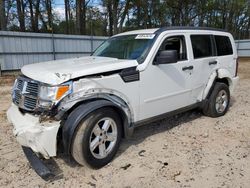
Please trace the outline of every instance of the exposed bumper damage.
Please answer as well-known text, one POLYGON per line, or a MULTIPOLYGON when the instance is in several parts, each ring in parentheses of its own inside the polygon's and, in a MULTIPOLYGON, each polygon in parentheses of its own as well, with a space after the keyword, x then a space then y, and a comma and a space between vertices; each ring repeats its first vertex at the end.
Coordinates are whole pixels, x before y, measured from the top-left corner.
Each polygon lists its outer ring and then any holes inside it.
POLYGON ((45 158, 47 159, 51 157, 56 156, 57 133, 59 129, 60 125, 60 121, 44 122, 40 123, 39 120, 39 116, 35 116, 25 113, 27 114, 22 114, 17 107, 13 104, 10 107, 7 112, 7 117, 10 123, 12 123, 14 127, 13 132, 17 139, 19 143, 23 146, 31 148, 35 153, 39 153, 40 154, 45 158))
POLYGON ((55 176, 55 174, 43 163, 44 162, 40 160, 33 152, 30 148, 26 147, 23 146, 23 151, 28 160, 30 164, 38 175, 45 180, 49 180, 51 178, 55 176))

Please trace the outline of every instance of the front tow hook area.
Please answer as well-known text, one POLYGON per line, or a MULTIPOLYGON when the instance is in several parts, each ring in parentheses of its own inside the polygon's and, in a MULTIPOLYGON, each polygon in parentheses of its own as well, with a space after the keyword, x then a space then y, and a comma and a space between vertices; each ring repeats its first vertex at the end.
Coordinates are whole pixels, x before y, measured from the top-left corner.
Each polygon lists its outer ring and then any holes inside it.
POLYGON ((50 180, 50 179, 55 177, 55 175, 43 162, 30 148, 22 146, 23 151, 29 162, 32 167, 39 176, 46 181, 50 180))

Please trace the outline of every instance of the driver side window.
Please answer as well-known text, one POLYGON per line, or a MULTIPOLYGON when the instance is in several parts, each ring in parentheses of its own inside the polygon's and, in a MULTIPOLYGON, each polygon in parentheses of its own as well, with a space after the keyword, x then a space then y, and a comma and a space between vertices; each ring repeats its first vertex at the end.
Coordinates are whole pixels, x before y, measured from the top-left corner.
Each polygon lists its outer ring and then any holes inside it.
POLYGON ((185 37, 183 36, 173 36, 166 38, 161 45, 158 51, 158 55, 160 51, 169 50, 176 50, 177 52, 178 57, 178 61, 188 60, 187 59, 187 52, 186 48, 185 37))

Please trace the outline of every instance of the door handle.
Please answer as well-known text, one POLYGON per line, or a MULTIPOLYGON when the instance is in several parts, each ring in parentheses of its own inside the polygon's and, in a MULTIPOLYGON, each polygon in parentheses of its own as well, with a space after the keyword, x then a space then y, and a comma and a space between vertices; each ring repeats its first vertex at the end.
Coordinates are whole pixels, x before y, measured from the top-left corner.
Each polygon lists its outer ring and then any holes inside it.
POLYGON ((217 63, 217 61, 213 61, 209 62, 209 65, 216 65, 217 63))
POLYGON ((186 66, 182 68, 183 71, 190 70, 191 70, 195 67, 191 66, 186 66))

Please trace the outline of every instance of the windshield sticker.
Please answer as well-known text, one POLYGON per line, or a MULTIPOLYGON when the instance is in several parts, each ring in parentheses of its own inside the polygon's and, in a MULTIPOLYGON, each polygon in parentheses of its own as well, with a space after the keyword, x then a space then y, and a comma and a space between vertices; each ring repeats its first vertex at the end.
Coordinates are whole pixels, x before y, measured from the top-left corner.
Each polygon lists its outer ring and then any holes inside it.
POLYGON ((140 34, 136 36, 135 39, 153 39, 155 35, 156 34, 140 34))

